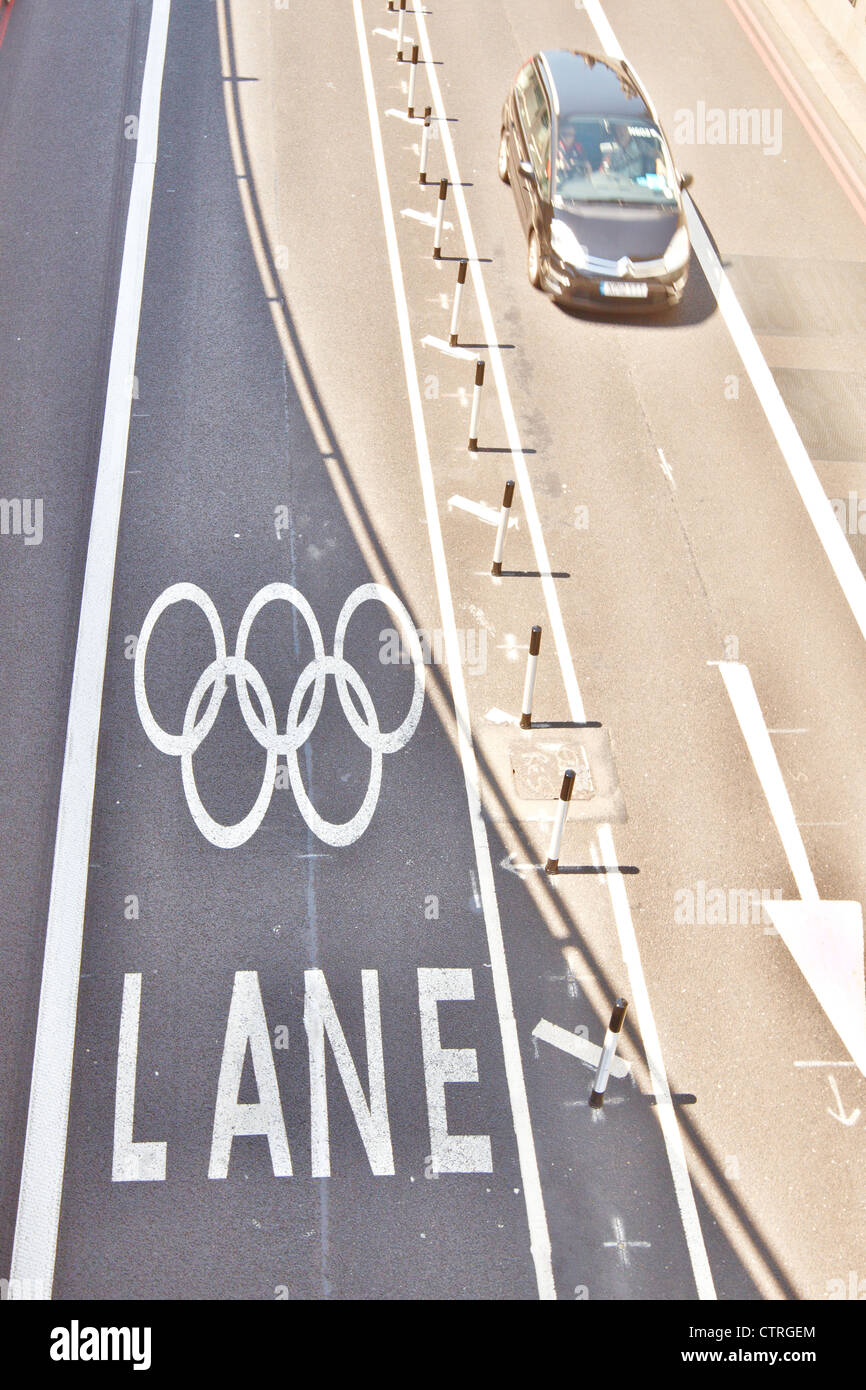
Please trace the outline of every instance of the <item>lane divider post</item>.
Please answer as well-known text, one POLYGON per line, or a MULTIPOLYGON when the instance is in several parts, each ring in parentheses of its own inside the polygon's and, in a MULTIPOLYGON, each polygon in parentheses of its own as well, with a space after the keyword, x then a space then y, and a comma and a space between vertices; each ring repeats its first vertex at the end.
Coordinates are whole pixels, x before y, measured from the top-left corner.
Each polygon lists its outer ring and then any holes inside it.
POLYGON ((562 786, 545 868, 546 874, 557 874, 559 870, 559 856, 563 834, 568 812, 568 808, 572 795, 575 776, 575 772, 571 769, 565 769, 562 786))
POLYGON ((443 177, 440 181, 434 235, 433 258, 440 259, 445 206, 447 195, 448 179, 443 177))
POLYGON ((420 185, 425 185, 427 181, 427 163, 430 134, 432 108, 426 105, 424 113, 424 121, 421 144, 419 175, 418 181, 420 185))
POLYGON ((450 326, 449 347, 457 346, 458 342, 459 319, 463 293, 467 272, 467 261, 464 257, 459 263, 457 279, 454 296, 451 322, 450 326))
POLYGON ((411 63, 408 86, 407 109, 407 115, 410 120, 414 119, 415 114, 414 107, 416 81, 418 65, 419 46, 416 42, 412 48, 411 59, 411 63))
POLYGON ((513 480, 508 480, 505 486, 494 550, 493 561, 491 571, 492 575, 499 576, 502 572, 502 560, 505 538, 507 531, 515 484, 513 480))
POLYGON ((403 51, 404 29, 406 6, 406 0, 400 0, 398 19, 396 61, 399 63, 403 61, 403 51))
POLYGON ((532 722, 532 717, 531 713, 536 672, 540 647, 542 630, 540 625, 534 625, 531 630, 521 712, 520 725, 521 729, 530 729, 532 722))
POLYGON ((470 433, 468 448, 470 452, 478 452, 478 427, 481 399, 481 395, 484 379, 485 365, 484 360, 479 358, 476 362, 476 369, 470 420, 470 433))
POLYGON ((603 1105, 605 1091, 609 1075, 628 1005, 626 999, 618 998, 612 1011, 589 1101, 590 1108, 600 1109, 603 1105))

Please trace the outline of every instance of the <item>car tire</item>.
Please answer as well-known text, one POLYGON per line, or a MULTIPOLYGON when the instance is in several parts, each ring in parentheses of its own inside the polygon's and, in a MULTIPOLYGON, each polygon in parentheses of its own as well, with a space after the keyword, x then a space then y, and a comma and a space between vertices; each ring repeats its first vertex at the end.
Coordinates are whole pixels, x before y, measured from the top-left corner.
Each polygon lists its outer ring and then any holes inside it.
POLYGON ((534 229, 530 231, 527 252, 527 271, 530 282, 535 288, 541 288, 542 282, 541 254, 537 235, 534 229))
POLYGON ((508 139, 506 129, 501 130, 498 154, 497 165, 498 175, 502 182, 509 184, 510 180, 508 169, 508 139))

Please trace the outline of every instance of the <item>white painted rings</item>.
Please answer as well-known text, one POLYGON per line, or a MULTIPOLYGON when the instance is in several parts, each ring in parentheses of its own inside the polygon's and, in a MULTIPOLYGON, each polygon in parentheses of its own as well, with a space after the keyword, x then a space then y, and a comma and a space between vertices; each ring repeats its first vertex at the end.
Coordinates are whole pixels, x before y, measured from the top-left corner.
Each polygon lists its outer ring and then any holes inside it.
POLYGON ((241 618, 234 655, 228 655, 221 621, 211 598, 195 584, 179 583, 168 587, 151 606, 138 637, 134 671, 134 692, 139 716, 148 737, 161 752, 180 758, 184 794, 196 825, 209 842, 221 848, 237 848, 256 832, 267 811, 273 792, 278 756, 286 756, 290 784, 303 819, 319 840, 337 848, 353 844, 369 826, 380 795, 383 756, 405 747, 417 727, 424 701, 425 669, 421 644, 406 607, 390 590, 376 583, 361 584, 345 600, 336 624, 333 655, 326 655, 321 630, 309 603, 295 587, 282 583, 267 584, 254 595, 241 618), (227 689, 227 676, 234 680, 241 712, 251 733, 267 754, 263 784, 249 813, 234 825, 219 824, 203 806, 195 781, 192 757, 214 725, 227 689), (322 818, 310 800, 299 769, 298 752, 314 730, 322 709, 328 675, 334 677, 341 706, 350 727, 372 753, 368 787, 359 810, 347 822, 333 823, 322 818), (169 606, 182 601, 191 602, 204 613, 213 634, 215 657, 200 676, 189 698, 180 735, 167 732, 155 720, 146 695, 145 668, 148 646, 158 619, 169 606), (370 600, 384 603, 399 621, 413 665, 414 686, 409 711, 397 729, 383 733, 370 693, 357 670, 343 657, 348 624, 357 607, 370 600), (305 622, 311 636, 314 656, 297 678, 289 703, 285 734, 279 734, 273 703, 261 674, 245 655, 252 623, 263 607, 276 600, 291 603, 305 622), (298 719, 304 696, 312 683, 313 689, 306 715, 298 719), (253 687, 265 721, 259 718, 250 699, 248 685, 253 687), (362 719, 348 689, 353 688, 363 711, 362 719), (207 692, 211 693, 202 717, 198 717, 207 692))

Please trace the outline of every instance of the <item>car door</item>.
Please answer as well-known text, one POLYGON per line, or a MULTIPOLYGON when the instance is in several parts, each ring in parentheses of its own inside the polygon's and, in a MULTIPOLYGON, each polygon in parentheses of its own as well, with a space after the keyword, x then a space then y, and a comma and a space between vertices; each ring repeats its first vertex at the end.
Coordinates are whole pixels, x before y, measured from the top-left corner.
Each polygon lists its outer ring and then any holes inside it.
POLYGON ((521 70, 515 81, 512 106, 513 120, 509 150, 512 162, 509 171, 511 182, 522 223, 527 228, 532 212, 526 180, 520 172, 519 166, 521 162, 532 162, 530 152, 530 131, 532 120, 537 112, 540 87, 533 61, 529 61, 521 70))

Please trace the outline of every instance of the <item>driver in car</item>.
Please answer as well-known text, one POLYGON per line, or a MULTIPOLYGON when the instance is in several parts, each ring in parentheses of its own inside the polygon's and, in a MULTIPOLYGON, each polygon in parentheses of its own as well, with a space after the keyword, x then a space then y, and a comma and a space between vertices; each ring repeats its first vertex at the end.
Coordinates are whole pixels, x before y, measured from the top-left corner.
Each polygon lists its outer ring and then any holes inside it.
POLYGON ((560 127, 557 152, 557 174, 560 179, 567 179, 574 175, 591 176, 592 166, 577 136, 574 126, 569 124, 560 127))
POLYGON ((638 142, 632 135, 627 124, 617 124, 612 128, 615 139, 605 154, 602 164, 603 169, 634 181, 645 173, 645 161, 638 142))

